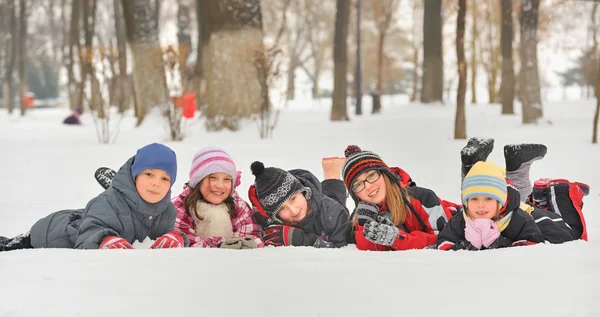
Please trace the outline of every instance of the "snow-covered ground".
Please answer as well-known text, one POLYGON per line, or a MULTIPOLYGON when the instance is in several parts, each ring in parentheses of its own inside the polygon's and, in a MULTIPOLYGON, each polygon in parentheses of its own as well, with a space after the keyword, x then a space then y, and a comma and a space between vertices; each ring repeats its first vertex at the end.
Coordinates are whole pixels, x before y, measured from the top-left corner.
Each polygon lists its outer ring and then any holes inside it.
MULTIPOLYGON (((583 200, 590 242, 577 241, 561 245, 542 245, 481 252, 444 252, 433 250, 379 253, 357 251, 353 245, 337 250, 320 250, 309 248, 271 248, 243 251, 198 249, 113 251, 31 250, 0 253, 0 316, 380 316, 384 315, 413 316, 600 316, 600 166, 600 146, 590 143, 595 100, 546 103, 545 118, 538 125, 522 126, 519 115, 499 116, 500 105, 467 105, 468 136, 495 137, 497 145, 489 159, 503 165, 502 146, 509 143, 540 142, 549 146, 546 158, 532 165, 532 178, 546 177, 567 178, 591 185, 591 194, 583 200)), ((139 128, 134 128, 134 120, 129 116, 124 119, 116 144, 98 145, 91 116, 84 114, 82 127, 67 127, 60 123, 69 112, 64 109, 43 109, 31 111, 24 119, 0 109, 0 235, 11 236, 27 230, 37 219, 57 210, 82 207, 102 190, 92 177, 98 166, 120 167, 141 145, 156 141, 163 142, 176 150, 180 170, 172 194, 177 195, 185 182, 194 151, 208 145, 218 145, 229 151, 243 172, 239 191, 244 198, 253 179, 249 167, 254 160, 261 160, 268 166, 309 169, 322 178, 321 157, 340 155, 349 143, 379 153, 389 164, 403 167, 420 186, 432 188, 443 198, 456 201, 460 199, 460 150, 467 140, 452 140, 455 106, 409 104, 404 95, 384 99, 383 115, 355 117, 349 122, 329 123, 330 100, 296 102, 283 109, 273 139, 260 140, 255 122, 247 122, 240 132, 206 133, 200 123, 189 124, 187 138, 182 142, 167 142, 164 125, 159 118, 151 117, 139 128)))

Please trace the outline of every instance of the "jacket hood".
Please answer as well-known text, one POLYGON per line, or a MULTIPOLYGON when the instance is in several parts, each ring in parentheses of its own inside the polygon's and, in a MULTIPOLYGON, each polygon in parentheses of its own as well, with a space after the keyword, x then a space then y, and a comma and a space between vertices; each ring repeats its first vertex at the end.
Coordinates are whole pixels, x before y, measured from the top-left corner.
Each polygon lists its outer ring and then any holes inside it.
POLYGON ((133 156, 121 167, 113 179, 112 184, 109 190, 112 189, 123 197, 130 208, 132 212, 139 213, 146 216, 156 216, 165 211, 170 203, 171 190, 170 189, 162 200, 154 204, 146 202, 142 198, 137 191, 135 183, 131 173, 131 168, 136 156, 133 156))

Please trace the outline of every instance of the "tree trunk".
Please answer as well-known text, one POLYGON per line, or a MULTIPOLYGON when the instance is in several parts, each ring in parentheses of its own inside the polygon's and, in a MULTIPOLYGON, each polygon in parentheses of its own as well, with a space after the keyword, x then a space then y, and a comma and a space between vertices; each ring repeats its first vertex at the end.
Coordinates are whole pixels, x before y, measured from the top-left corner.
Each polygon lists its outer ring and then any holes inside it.
POLYGON ((466 0, 459 0, 459 10, 457 20, 456 48, 458 65, 458 73, 459 79, 457 97, 457 104, 455 122, 454 139, 466 139, 466 127, 465 104, 465 99, 467 80, 467 64, 465 59, 464 46, 465 20, 466 11, 467 7, 466 0))
POLYGON ((414 47, 413 50, 412 62, 413 64, 413 72, 412 77, 413 87, 412 94, 410 100, 411 102, 415 102, 417 100, 418 94, 418 82, 419 76, 418 78, 419 58, 419 53, 420 55, 419 47, 414 47))
POLYGON ((477 77, 477 39, 479 35, 479 32, 477 28, 477 8, 474 4, 472 7, 472 17, 473 23, 472 27, 471 50, 471 93, 472 91, 471 98, 471 103, 476 105, 477 101, 477 95, 476 91, 477 77))
POLYGON ((242 2, 235 0, 223 0, 219 1, 206 1, 209 35, 209 40, 204 49, 204 66, 206 82, 206 99, 207 105, 203 110, 206 117, 206 126, 208 130, 220 130, 224 128, 237 131, 239 120, 260 112, 265 101, 262 87, 267 87, 266 80, 267 76, 261 76, 261 72, 268 72, 268 69, 256 69, 267 67, 263 62, 266 52, 263 41, 262 19, 259 0, 254 0, 242 2))
POLYGON ((502 100, 502 114, 514 114, 515 79, 513 60, 512 54, 513 48, 512 41, 513 43, 512 4, 511 0, 501 0, 502 20, 501 38, 502 60, 501 96, 502 100))
POLYGON ((539 0, 523 0, 521 8, 520 25, 520 57, 521 61, 520 80, 520 93, 523 107, 522 116, 522 124, 536 123, 538 118, 542 117, 542 110, 537 58, 537 31, 539 0))
MULTIPOLYGON (((68 44, 68 58, 66 64, 68 79, 68 88, 70 105, 71 111, 81 106, 78 102, 79 92, 81 88, 76 79, 74 70, 75 64, 75 56, 80 53, 79 29, 82 1, 72 1, 70 26, 68 44)), ((78 57, 81 61, 81 56, 78 57)))
POLYGON ((292 53, 289 59, 289 62, 287 74, 287 83, 286 98, 287 100, 291 100, 295 99, 295 71, 299 63, 298 58, 298 56, 294 53, 295 47, 291 48, 292 53))
POLYGON ((115 23, 116 39, 117 43, 119 76, 118 85, 118 98, 117 103, 120 114, 129 109, 131 102, 131 94, 130 83, 127 72, 127 52, 126 37, 123 12, 120 0, 113 0, 115 23))
POLYGON ((320 79, 321 67, 319 64, 315 63, 316 64, 315 66, 313 83, 312 94, 312 98, 315 99, 319 98, 320 94, 319 81, 320 79))
POLYGON ((441 0, 428 0, 424 2, 423 47, 424 51, 422 87, 421 98, 421 103, 439 102, 443 102, 443 90, 444 86, 443 67, 442 42, 442 35, 441 0))
POLYGON ((593 129, 592 144, 597 144, 598 142, 598 124, 600 113, 600 99, 599 94, 600 96, 600 61, 599 59, 598 66, 597 77, 595 90, 596 90, 597 105, 593 121, 593 129))
POLYGON ((7 109, 9 114, 12 114, 14 107, 15 90, 13 76, 18 51, 17 50, 18 44, 17 27, 15 1, 8 1, 6 14, 8 14, 8 34, 10 35, 9 44, 9 48, 7 49, 6 66, 5 80, 3 84, 3 88, 4 104, 7 109))
MULTIPOLYGON (((356 99, 355 114, 358 115, 362 115, 362 84, 361 47, 361 39, 360 35, 361 31, 361 0, 356 0, 356 51, 355 74, 355 95, 356 99)), ((376 114, 376 104, 373 104, 372 112, 376 114)))
POLYGON ((196 94, 196 103, 197 107, 201 107, 204 102, 204 93, 203 86, 205 82, 204 79, 204 46, 208 43, 210 34, 208 28, 208 22, 206 4, 205 0, 196 0, 197 35, 196 62, 194 70, 194 78, 192 81, 193 89, 196 94))
POLYGON ((188 81, 190 77, 187 71, 187 61, 192 51, 191 34, 191 21, 189 13, 190 5, 189 0, 178 0, 179 4, 178 8, 177 23, 178 30, 177 37, 178 38, 179 68, 181 79, 181 91, 183 95, 188 91, 188 81))
MULTIPOLYGON (((85 93, 85 88, 88 75, 89 76, 94 76, 92 73, 93 43, 95 19, 96 4, 96 0, 90 0, 86 2, 82 2, 82 7, 84 31, 84 47, 80 56, 81 82, 81 89, 80 89, 77 103, 78 107, 82 107, 85 93)), ((95 107, 100 104, 92 101, 89 105, 90 109, 94 111, 99 110, 95 107)), ((91 85, 94 81, 90 81, 91 85)))
POLYGON ((20 89, 19 88, 20 100, 20 112, 21 116, 24 116, 26 111, 26 103, 24 97, 28 93, 27 80, 26 66, 28 62, 28 54, 26 46, 27 40, 27 0, 19 0, 19 7, 20 11, 19 16, 19 36, 18 40, 19 50, 18 72, 20 89))
POLYGON ((127 38, 131 50, 134 88, 136 103, 137 127, 141 124, 149 108, 155 106, 160 106, 168 104, 169 100, 166 84, 165 72, 162 53, 158 39, 158 22, 155 17, 156 13, 152 8, 150 0, 122 0, 122 4, 127 38))
MULTIPOLYGON (((385 38, 386 34, 382 32, 379 35, 377 47, 377 82, 376 86, 377 94, 381 97, 383 94, 383 70, 384 48, 385 38)), ((381 101, 377 106, 373 105, 373 113, 381 113, 380 105, 381 107, 381 101)))
POLYGON ((336 5, 336 15, 334 39, 334 86, 332 102, 330 121, 348 121, 347 104, 346 100, 347 96, 347 43, 349 15, 349 0, 337 0, 336 5))

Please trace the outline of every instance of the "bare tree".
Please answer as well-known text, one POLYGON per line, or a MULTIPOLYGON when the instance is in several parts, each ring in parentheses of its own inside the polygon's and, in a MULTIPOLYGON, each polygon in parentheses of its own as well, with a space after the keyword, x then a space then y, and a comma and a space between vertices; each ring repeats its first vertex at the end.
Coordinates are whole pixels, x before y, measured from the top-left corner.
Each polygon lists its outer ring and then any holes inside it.
MULTIPOLYGON (((383 95, 383 89, 382 85, 383 79, 383 73, 384 47, 386 38, 391 25, 395 22, 394 14, 397 10, 399 4, 399 0, 379 0, 373 2, 374 7, 375 23, 378 35, 377 54, 377 80, 376 89, 379 96, 383 95)), ((373 113, 377 113, 381 112, 381 103, 377 108, 374 104, 373 113)))
POLYGON ((131 85, 127 71, 127 42, 125 29, 125 25, 121 3, 119 0, 113 0, 115 32, 116 36, 116 48, 118 56, 118 96, 117 103, 119 111, 122 113, 130 107, 131 101, 131 85))
POLYGON ((293 2, 294 8, 293 6, 294 11, 297 15, 292 24, 291 28, 287 28, 288 32, 286 32, 288 39, 288 50, 289 60, 287 72, 287 79, 286 100, 293 100, 295 97, 295 73, 296 69, 305 63, 310 56, 305 54, 307 47, 308 49, 307 40, 308 36, 306 35, 308 26, 306 25, 305 20, 300 17, 307 14, 303 12, 304 8, 298 0, 293 2))
POLYGON ((539 0, 522 0, 521 6, 520 27, 520 58, 521 66, 520 75, 520 92, 523 109, 522 114, 522 123, 527 124, 532 123, 536 123, 538 118, 542 117, 543 114, 541 101, 540 90, 537 55, 537 33, 539 0))
POLYGON ((16 13, 15 1, 9 0, 7 4, 7 10, 2 14, 6 14, 8 23, 7 28, 10 39, 7 41, 9 45, 6 49, 6 63, 5 80, 3 84, 3 88, 4 104, 7 109, 9 114, 12 114, 14 107, 14 95, 15 90, 13 76, 14 69, 16 64, 18 43, 16 13))
POLYGON ((457 104, 455 122, 454 139, 466 139, 466 129, 465 106, 465 99, 467 80, 467 64, 465 59, 464 46, 465 20, 467 7, 466 0, 459 0, 459 10, 457 20, 456 50, 457 54, 458 70, 459 82, 457 96, 457 104))
POLYGON ((423 10, 423 4, 421 0, 413 0, 412 11, 412 18, 413 22, 411 28, 411 33, 410 44, 412 51, 411 61, 413 66, 412 83, 412 92, 411 96, 410 101, 413 102, 417 100, 418 92, 418 85, 420 62, 419 57, 421 52, 420 51, 423 44, 423 40, 422 35, 423 29, 420 25, 419 20, 423 18, 422 14, 423 10))
POLYGON ((191 35, 190 33, 191 29, 190 8, 190 0, 178 0, 177 24, 178 32, 177 30, 178 46, 178 62, 181 81, 181 94, 188 92, 188 81, 191 77, 186 67, 188 59, 192 51, 191 35))
POLYGON ((158 23, 156 15, 156 8, 150 0, 122 0, 122 6, 124 14, 127 39, 131 50, 133 70, 133 79, 135 90, 137 125, 141 124, 150 107, 168 105, 169 101, 166 85, 165 73, 162 53, 158 39, 158 23))
POLYGON ((598 65, 598 69, 597 73, 598 75, 595 89, 596 91, 596 96, 597 102, 596 109, 593 121, 593 127, 592 144, 597 144, 598 142, 598 125, 600 113, 600 60, 599 58, 598 65))
POLYGON ((477 24, 478 16, 478 6, 474 5, 471 7, 472 21, 473 21, 471 29, 472 29, 471 42, 471 103, 476 105, 477 101, 477 88, 476 90, 477 82, 477 70, 478 66, 477 55, 477 44, 479 36, 479 32, 477 24))
POLYGON ((333 23, 333 11, 336 9, 328 2, 305 1, 306 8, 305 23, 308 29, 307 32, 310 60, 312 63, 312 67, 307 66, 306 63, 299 65, 312 82, 312 98, 318 98, 320 94, 319 82, 325 66, 326 57, 331 50, 333 33, 333 29, 331 26, 333 23))
POLYGON ((349 0, 337 0, 336 7, 336 15, 334 41, 334 87, 330 120, 333 121, 347 121, 349 120, 346 101, 347 95, 347 43, 350 4, 349 0))
POLYGON ((441 12, 442 4, 442 0, 425 0, 424 5, 423 34, 423 69, 421 102, 426 103, 443 101, 443 90, 444 86, 443 67, 442 44, 442 17, 441 12))
POLYGON ((234 0, 223 0, 221 1, 206 1, 209 33, 209 41, 205 44, 204 67, 206 79, 206 98, 207 106, 200 108, 206 118, 206 126, 208 130, 214 130, 229 129, 234 131, 238 129, 239 119, 248 118, 259 113, 264 100, 265 77, 258 74, 256 66, 257 59, 262 59, 261 55, 266 53, 263 41, 262 19, 260 1, 256 0, 242 2, 234 0))
POLYGON ((24 116, 26 111, 26 103, 24 98, 28 92, 26 66, 28 62, 28 53, 26 47, 28 37, 27 33, 28 9, 28 5, 29 5, 27 0, 19 0, 19 28, 18 45, 19 49, 18 62, 18 69, 20 88, 19 87, 20 99, 20 112, 21 116, 24 116))
POLYGON ((514 114, 515 77, 512 52, 513 50, 513 24, 512 7, 511 0, 501 0, 502 22, 501 34, 502 64, 502 80, 501 84, 502 114, 514 114))
MULTIPOLYGON (((92 60, 94 52, 93 45, 94 29, 96 17, 96 0, 91 0, 82 3, 84 38, 84 46, 80 54, 81 78, 82 88, 78 91, 79 95, 77 103, 80 108, 83 104, 85 89, 85 83, 87 79, 92 73, 92 60)), ((90 109, 97 110, 92 107, 98 103, 90 103, 90 109)))
POLYGON ((487 74, 488 96, 489 103, 495 103, 497 95, 497 84, 500 67, 499 61, 500 49, 500 41, 498 38, 498 33, 499 17, 500 13, 496 2, 485 2, 485 21, 484 36, 479 36, 479 45, 481 53, 481 61, 487 74))
POLYGON ((82 80, 77 81, 75 74, 75 69, 76 59, 81 60, 80 50, 81 52, 81 46, 79 38, 80 36, 80 25, 82 8, 83 2, 74 0, 71 7, 71 14, 68 44, 68 56, 65 61, 69 82, 68 86, 71 110, 82 106, 79 102, 79 92, 82 88, 82 80))

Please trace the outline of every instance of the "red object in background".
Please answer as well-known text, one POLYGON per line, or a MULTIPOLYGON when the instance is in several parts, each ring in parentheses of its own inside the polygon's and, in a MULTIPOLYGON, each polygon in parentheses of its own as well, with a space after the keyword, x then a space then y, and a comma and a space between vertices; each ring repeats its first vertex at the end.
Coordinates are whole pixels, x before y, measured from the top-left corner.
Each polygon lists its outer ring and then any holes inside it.
POLYGON ((35 99, 35 95, 32 93, 28 93, 23 95, 22 99, 23 105, 24 103, 25 108, 33 108, 35 99))
POLYGON ((182 99, 182 114, 184 118, 190 119, 194 118, 196 109, 196 97, 194 93, 187 93, 183 95, 182 99))

